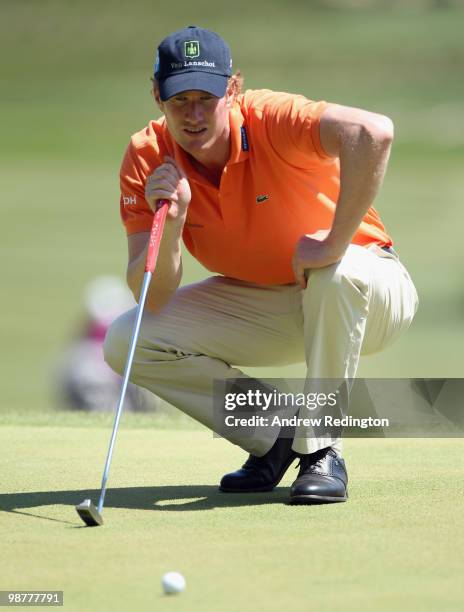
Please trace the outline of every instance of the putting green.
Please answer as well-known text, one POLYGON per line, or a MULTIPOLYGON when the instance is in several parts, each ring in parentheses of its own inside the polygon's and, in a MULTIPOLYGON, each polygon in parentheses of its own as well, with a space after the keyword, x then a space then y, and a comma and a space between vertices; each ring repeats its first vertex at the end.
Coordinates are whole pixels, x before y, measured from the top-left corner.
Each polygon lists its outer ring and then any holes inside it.
POLYGON ((73 507, 89 495, 96 501, 110 432, 102 428, 4 426, 0 431, 3 464, 0 525, 3 558, 0 589, 47 589, 64 591, 65 610, 146 610, 289 611, 334 609, 379 611, 404 610, 413 611, 462 610, 464 595, 462 584, 463 483, 463 440, 347 440, 345 454, 351 479, 349 503, 314 507, 293 507, 285 505, 288 487, 296 473, 292 468, 275 492, 249 495, 219 494, 216 483, 223 472, 239 466, 244 452, 202 430, 166 430, 122 428, 118 436, 104 513, 105 525, 99 528, 84 528, 73 507), (161 593, 160 580, 164 571, 179 570, 188 580, 184 594, 167 597, 161 593))

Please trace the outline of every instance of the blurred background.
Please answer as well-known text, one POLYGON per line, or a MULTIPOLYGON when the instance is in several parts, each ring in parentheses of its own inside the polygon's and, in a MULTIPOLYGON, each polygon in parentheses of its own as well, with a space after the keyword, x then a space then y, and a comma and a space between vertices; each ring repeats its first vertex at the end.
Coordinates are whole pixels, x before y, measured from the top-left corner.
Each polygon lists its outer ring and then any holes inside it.
MULTIPOLYGON (((361 360, 360 377, 463 377, 464 291, 462 228, 464 224, 464 45, 463 40, 464 2, 457 0, 285 0, 214 2, 200 0, 165 4, 146 0, 100 0, 3 0, 0 25, 1 123, 0 169, 3 212, 1 317, 2 389, 0 420, 4 422, 36 422, 57 417, 52 381, 54 368, 77 330, 84 310, 86 288, 97 276, 125 277, 126 239, 119 217, 118 168, 131 134, 159 115, 149 92, 156 45, 170 32, 193 23, 219 32, 232 47, 235 68, 242 69, 246 87, 283 90, 388 114, 396 125, 396 137, 388 174, 376 206, 416 284, 422 303, 410 333, 384 353, 361 360)), ((208 273, 185 254, 184 283, 204 278, 208 273)), ((303 364, 287 368, 248 371, 267 376, 303 376, 303 364)))

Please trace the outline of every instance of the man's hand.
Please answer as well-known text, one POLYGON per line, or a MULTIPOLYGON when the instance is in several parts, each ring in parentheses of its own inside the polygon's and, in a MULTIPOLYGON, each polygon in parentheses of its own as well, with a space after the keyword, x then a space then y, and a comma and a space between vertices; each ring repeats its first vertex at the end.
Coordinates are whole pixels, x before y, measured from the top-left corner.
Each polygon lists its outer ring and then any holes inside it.
POLYGON ((152 174, 147 177, 145 189, 145 198, 151 209, 156 213, 156 202, 160 199, 166 199, 171 201, 167 218, 181 222, 185 220, 187 209, 191 199, 191 193, 190 186, 184 172, 174 159, 168 156, 164 156, 164 163, 157 168, 152 174))
POLYGON ((296 246, 292 264, 296 280, 304 290, 308 284, 305 275, 305 269, 325 267, 343 259, 344 250, 340 252, 340 248, 335 248, 327 238, 329 234, 329 230, 319 230, 317 233, 302 236, 296 246))

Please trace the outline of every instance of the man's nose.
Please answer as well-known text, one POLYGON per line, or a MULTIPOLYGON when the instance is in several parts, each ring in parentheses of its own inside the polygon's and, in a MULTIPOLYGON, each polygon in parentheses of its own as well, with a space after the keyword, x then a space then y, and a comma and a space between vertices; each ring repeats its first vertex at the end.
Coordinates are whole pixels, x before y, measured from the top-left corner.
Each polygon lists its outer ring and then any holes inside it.
POLYGON ((203 109, 201 103, 198 101, 191 101, 188 106, 187 112, 188 114, 188 118, 193 121, 197 122, 202 120, 203 118, 203 109))

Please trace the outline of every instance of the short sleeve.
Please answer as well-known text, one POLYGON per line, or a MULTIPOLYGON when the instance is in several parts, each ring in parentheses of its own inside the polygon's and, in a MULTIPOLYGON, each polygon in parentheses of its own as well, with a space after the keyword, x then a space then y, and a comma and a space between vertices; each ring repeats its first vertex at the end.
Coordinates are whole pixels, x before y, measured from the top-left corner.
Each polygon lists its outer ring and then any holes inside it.
POLYGON ((147 203, 144 196, 146 178, 149 172, 149 168, 143 155, 143 149, 141 150, 136 147, 132 138, 127 148, 121 165, 120 174, 120 212, 122 221, 126 229, 128 235, 139 232, 150 231, 153 219, 153 213, 147 203))
POLYGON ((334 159, 325 152, 322 146, 320 136, 320 119, 323 112, 328 107, 328 103, 324 101, 313 101, 302 96, 283 93, 277 93, 272 96, 263 108, 263 119, 265 123, 268 140, 277 154, 290 164, 304 168, 310 168, 316 165, 333 163, 334 159))

